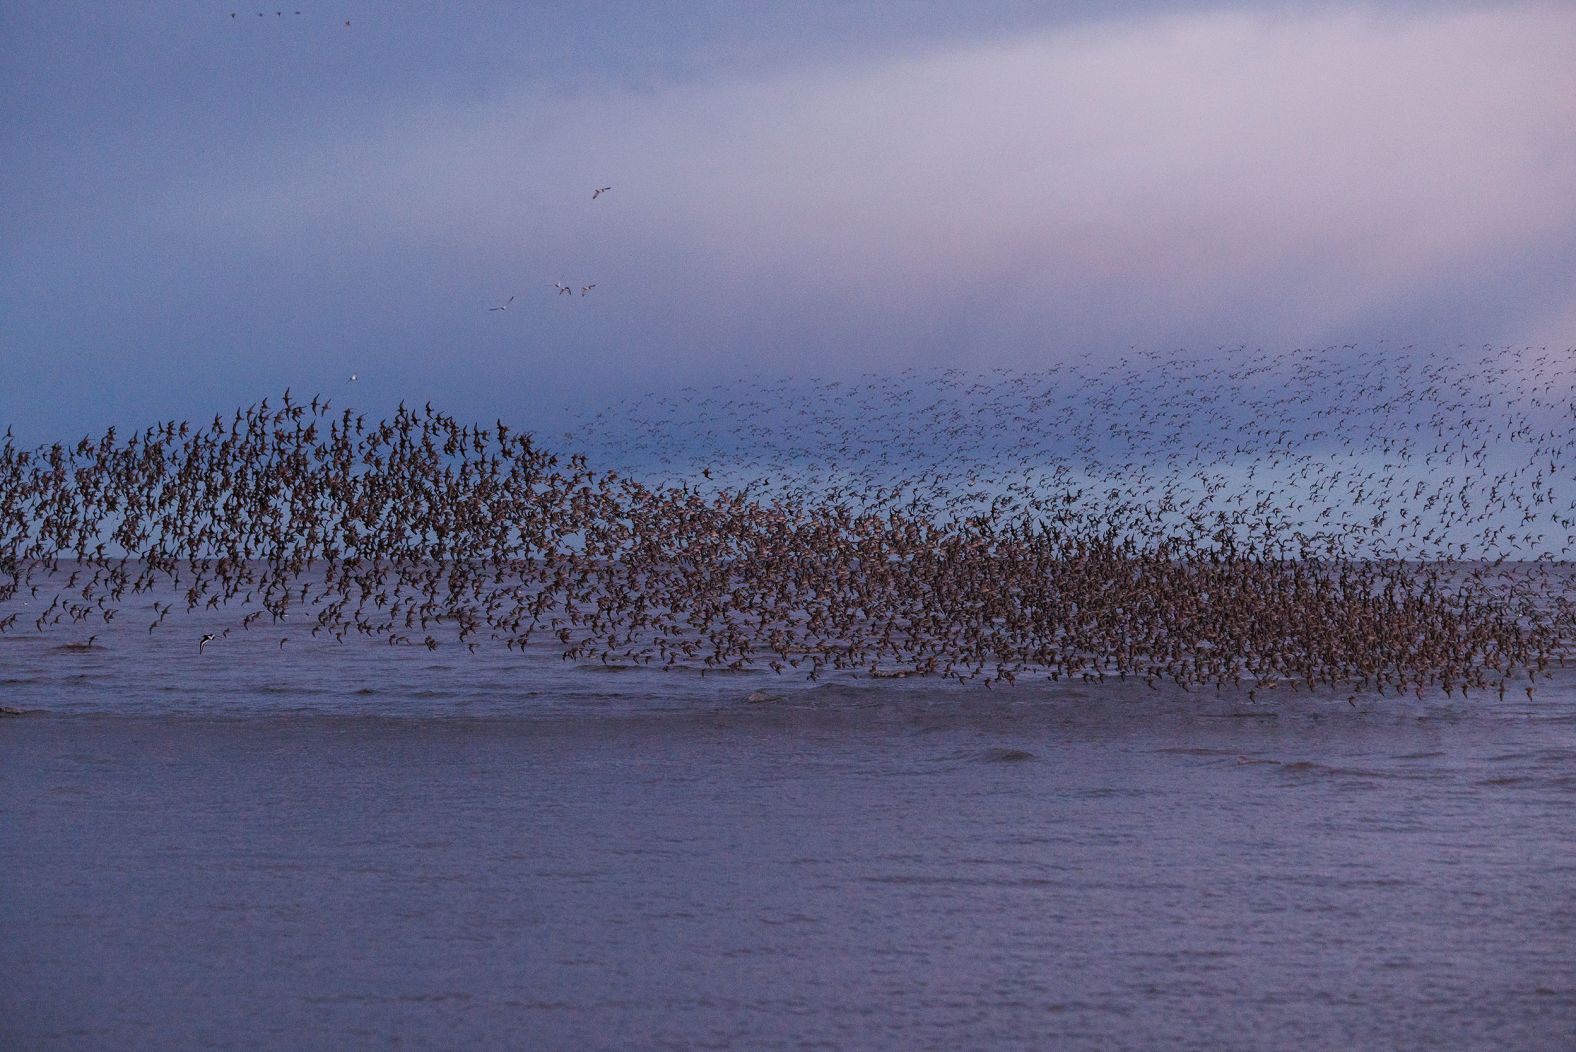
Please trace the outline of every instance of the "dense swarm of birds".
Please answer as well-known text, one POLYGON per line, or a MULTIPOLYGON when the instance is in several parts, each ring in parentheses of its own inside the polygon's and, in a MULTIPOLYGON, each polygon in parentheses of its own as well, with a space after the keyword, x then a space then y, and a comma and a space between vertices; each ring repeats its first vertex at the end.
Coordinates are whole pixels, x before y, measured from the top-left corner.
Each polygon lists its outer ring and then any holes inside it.
POLYGON ((1140 679, 1154 685, 1400 692, 1527 689, 1566 658, 1576 627, 1569 585, 1576 420, 1571 356, 1515 347, 1425 357, 1405 348, 1330 348, 1273 355, 1223 347, 1214 354, 1139 354, 1102 366, 1087 360, 1039 372, 912 372, 860 380, 725 386, 621 404, 587 427, 574 454, 558 454, 506 424, 465 424, 427 405, 378 420, 319 400, 262 402, 202 424, 167 421, 122 438, 114 428, 71 445, 0 446, 0 632, 106 623, 127 605, 150 612, 150 633, 187 610, 234 610, 237 630, 366 636, 417 647, 550 644, 570 660, 674 669, 760 669, 817 678, 829 670, 980 681, 1140 679))

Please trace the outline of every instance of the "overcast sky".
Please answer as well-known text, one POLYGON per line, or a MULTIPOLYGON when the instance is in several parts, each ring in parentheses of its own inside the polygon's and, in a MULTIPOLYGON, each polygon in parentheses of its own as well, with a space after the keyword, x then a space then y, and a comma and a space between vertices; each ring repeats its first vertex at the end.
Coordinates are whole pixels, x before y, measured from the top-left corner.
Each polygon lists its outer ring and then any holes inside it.
POLYGON ((1076 354, 1248 342, 1277 348, 1379 340, 1576 345, 1576 3, 707 3, 403 4, 377 0, 260 9, 224 3, 75 4, 10 0, 0 13, 0 420, 33 441, 170 417, 200 417, 291 388, 377 408, 404 397, 539 429, 618 397, 724 376, 832 375, 934 364, 1031 368, 1076 354), (560 297, 553 282, 595 290, 560 297))

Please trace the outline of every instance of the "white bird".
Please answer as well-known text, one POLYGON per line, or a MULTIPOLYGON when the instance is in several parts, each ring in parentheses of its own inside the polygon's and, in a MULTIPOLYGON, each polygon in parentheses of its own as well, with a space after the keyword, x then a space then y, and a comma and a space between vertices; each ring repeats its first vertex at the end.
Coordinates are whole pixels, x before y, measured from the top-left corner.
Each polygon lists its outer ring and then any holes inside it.
POLYGON ((590 284, 581 287, 580 294, 583 296, 587 295, 590 290, 597 286, 594 284, 590 284))
POLYGON ((558 291, 559 294, 572 294, 573 290, 571 287, 563 285, 562 283, 555 282, 554 286, 558 291))
POLYGON ((349 378, 348 382, 357 382, 359 378, 358 374, 352 373, 349 378))
POLYGON ((505 304, 489 308, 490 311, 503 311, 507 310, 514 300, 515 296, 511 296, 505 304))
POLYGON ((593 200, 597 199, 602 194, 612 189, 612 187, 608 186, 606 187, 601 187, 594 190, 593 195, 593 200))
POLYGON ((217 637, 212 633, 206 633, 201 636, 199 643, 199 653, 201 654, 206 645, 217 637))

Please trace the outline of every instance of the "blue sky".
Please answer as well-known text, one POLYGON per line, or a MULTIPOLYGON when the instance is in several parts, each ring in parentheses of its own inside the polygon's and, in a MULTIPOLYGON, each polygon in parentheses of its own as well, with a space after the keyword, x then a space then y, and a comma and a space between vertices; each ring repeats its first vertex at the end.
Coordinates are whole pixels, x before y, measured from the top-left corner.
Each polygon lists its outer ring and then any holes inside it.
POLYGON ((921 365, 1033 368, 1083 353, 1249 342, 1277 348, 1358 341, 1576 344, 1576 12, 1568 3, 466 4, 336 3, 247 9, 230 4, 5 4, 0 18, 0 419, 31 441, 222 410, 294 387, 379 409, 405 397, 542 431, 624 396, 721 377, 829 375, 921 365), (556 296, 556 283, 597 286, 588 296, 556 296))

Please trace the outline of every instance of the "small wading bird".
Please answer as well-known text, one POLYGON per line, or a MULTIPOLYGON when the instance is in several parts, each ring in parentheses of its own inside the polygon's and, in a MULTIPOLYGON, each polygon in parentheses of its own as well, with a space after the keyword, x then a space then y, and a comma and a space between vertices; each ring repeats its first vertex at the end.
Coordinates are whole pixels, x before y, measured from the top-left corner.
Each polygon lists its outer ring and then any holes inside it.
POLYGON ((558 290, 558 294, 572 294, 574 289, 559 282, 555 282, 553 286, 558 290))
POLYGON ((588 294, 590 290, 597 286, 593 283, 581 287, 580 293, 583 297, 588 294))
POLYGON ((596 188, 593 193, 593 200, 597 199, 602 194, 612 189, 610 186, 596 188))
POLYGON ((506 311, 516 298, 515 296, 511 296, 503 305, 491 307, 488 311, 506 311))
POLYGON ((201 637, 199 643, 199 653, 201 654, 207 644, 217 638, 214 633, 204 633, 201 637))

